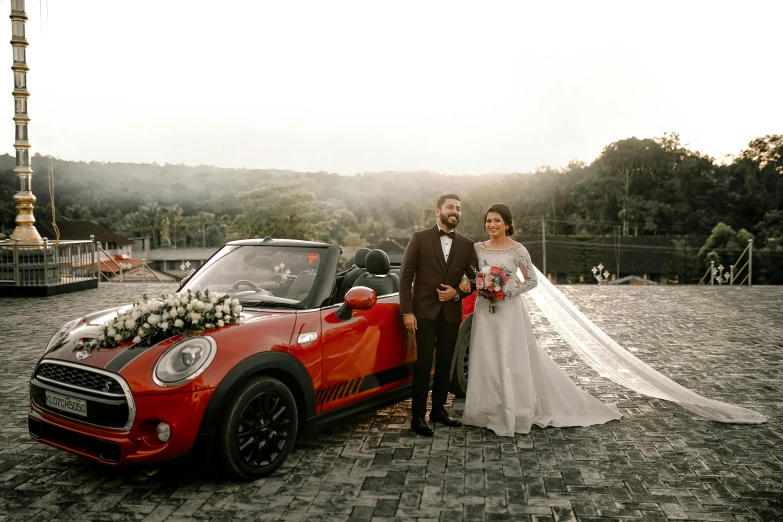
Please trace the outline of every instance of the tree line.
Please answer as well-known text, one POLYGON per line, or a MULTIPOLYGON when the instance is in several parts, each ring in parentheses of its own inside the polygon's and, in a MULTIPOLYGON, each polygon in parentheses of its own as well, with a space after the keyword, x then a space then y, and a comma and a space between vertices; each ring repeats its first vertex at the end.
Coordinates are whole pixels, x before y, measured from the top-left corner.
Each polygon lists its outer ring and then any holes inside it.
MULTIPOLYGON (((301 172, 267 169, 233 169, 198 166, 65 161, 37 154, 33 158, 33 191, 36 196, 36 220, 52 222, 51 182, 56 220, 91 220, 131 237, 148 236, 155 248, 216 247, 235 237, 263 237, 279 226, 277 236, 325 241, 346 246, 370 245, 387 237, 406 236, 415 229, 432 225, 435 200, 440 193, 456 192, 464 199, 462 232, 472 237, 481 237, 483 211, 493 202, 504 201, 513 209, 518 234, 540 234, 543 218, 547 234, 578 236, 618 235, 623 236, 659 235, 676 237, 707 236, 697 260, 705 268, 711 260, 726 263, 753 237, 758 254, 769 260, 757 269, 764 282, 779 282, 783 257, 783 135, 768 135, 754 140, 735 156, 719 161, 684 146, 676 133, 658 137, 625 139, 609 144, 592 163, 573 161, 565 167, 541 167, 534 172, 487 175, 445 175, 434 172, 376 172, 346 176, 324 172, 301 172)), ((13 156, 0 156, 0 233, 11 234, 16 213, 12 198, 16 188, 13 156)))

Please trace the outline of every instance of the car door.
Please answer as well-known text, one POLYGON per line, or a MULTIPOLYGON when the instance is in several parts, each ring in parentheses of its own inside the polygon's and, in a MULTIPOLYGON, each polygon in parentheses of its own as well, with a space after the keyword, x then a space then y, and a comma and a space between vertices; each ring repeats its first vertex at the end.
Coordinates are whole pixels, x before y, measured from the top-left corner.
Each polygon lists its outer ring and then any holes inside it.
POLYGON ((410 384, 416 354, 414 337, 408 334, 403 325, 399 309, 399 295, 395 293, 388 296, 380 296, 374 306, 366 310, 354 310, 350 319, 345 321, 338 319, 335 314, 340 305, 328 307, 321 310, 322 332, 323 369, 320 389, 316 390, 317 411, 321 413, 410 384))

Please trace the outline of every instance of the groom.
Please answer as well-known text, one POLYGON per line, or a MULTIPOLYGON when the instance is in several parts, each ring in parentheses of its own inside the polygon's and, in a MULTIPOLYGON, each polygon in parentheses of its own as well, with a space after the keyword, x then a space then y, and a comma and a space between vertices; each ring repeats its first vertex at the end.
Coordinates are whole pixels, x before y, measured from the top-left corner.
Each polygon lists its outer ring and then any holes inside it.
POLYGON ((449 416, 445 409, 453 356, 462 316, 461 299, 468 295, 457 288, 464 274, 473 274, 473 268, 478 265, 472 241, 454 231, 461 220, 461 206, 459 197, 454 194, 447 194, 439 197, 436 210, 437 222, 434 227, 413 233, 406 248, 400 271, 400 308, 406 330, 416 336, 417 354, 413 375, 412 412, 413 417, 411 429, 418 434, 430 437, 435 433, 425 420, 426 407, 434 349, 437 353, 432 393, 432 407, 429 420, 453 427, 461 426, 460 421, 449 416))

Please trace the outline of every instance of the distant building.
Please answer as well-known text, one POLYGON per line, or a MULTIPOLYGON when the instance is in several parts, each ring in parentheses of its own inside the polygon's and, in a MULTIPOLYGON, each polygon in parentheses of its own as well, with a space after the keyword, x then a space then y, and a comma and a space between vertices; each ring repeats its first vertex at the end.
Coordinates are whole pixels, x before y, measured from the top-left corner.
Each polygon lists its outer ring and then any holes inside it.
POLYGON ((101 279, 116 282, 179 282, 182 278, 176 275, 156 270, 140 260, 131 259, 115 261, 111 260, 102 260, 100 268, 103 275, 101 279), (123 265, 121 270, 119 262, 123 265))
POLYGON ((406 246, 409 241, 409 238, 393 238, 387 237, 382 241, 371 247, 372 248, 381 250, 387 253, 388 256, 392 265, 401 265, 406 246))
POLYGON ((606 284, 618 284, 641 285, 655 285, 659 283, 637 276, 627 276, 616 280, 610 281, 606 284))
POLYGON ((134 237, 128 238, 134 242, 134 249, 138 251, 147 251, 151 249, 151 236, 144 236, 142 237, 134 237))
POLYGON ((137 260, 145 259, 148 266, 156 270, 171 274, 181 278, 185 276, 191 271, 199 267, 216 252, 219 248, 180 248, 176 249, 168 248, 158 248, 149 250, 145 252, 138 252, 132 257, 137 260))

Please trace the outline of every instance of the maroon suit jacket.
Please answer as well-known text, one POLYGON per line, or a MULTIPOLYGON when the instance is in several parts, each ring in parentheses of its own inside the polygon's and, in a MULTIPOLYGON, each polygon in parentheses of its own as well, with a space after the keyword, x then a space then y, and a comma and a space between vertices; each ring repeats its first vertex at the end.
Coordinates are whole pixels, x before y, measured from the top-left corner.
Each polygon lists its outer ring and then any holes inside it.
POLYGON ((461 299, 468 295, 459 289, 459 284, 464 273, 472 279, 474 275, 474 269, 478 266, 473 243, 470 239, 457 233, 451 247, 448 265, 445 261, 440 239, 439 229, 436 225, 431 228, 414 232, 406 248, 400 271, 400 310, 402 315, 412 313, 419 319, 436 319, 442 307, 447 321, 459 323, 462 319, 462 306, 461 299), (442 283, 449 285, 458 291, 459 301, 440 302, 437 291, 442 283))

